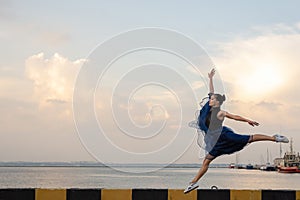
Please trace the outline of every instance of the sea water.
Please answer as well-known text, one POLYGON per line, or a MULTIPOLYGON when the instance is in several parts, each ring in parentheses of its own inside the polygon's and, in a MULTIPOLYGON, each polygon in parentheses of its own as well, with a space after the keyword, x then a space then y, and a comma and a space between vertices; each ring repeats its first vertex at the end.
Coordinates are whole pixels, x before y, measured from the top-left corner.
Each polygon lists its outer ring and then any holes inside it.
MULTIPOLYGON (((113 188, 117 189, 130 188, 158 188, 181 189, 185 188, 198 171, 198 168, 164 168, 153 172, 143 173, 131 173, 119 171, 108 167, 0 167, 0 188, 113 188)), ((276 172, 269 172, 257 170, 236 169, 222 168, 210 168, 203 178, 199 182, 200 188, 207 189, 214 185, 221 189, 289 189, 300 190, 300 174, 284 174, 276 172)), ((130 171, 136 170, 131 167, 130 171)))

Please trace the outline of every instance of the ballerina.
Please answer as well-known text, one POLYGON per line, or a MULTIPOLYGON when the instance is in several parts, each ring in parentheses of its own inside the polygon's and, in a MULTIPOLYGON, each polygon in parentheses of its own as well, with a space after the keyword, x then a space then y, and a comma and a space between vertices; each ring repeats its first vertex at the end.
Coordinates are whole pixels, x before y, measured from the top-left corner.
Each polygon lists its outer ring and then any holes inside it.
POLYGON ((197 174, 184 191, 185 194, 199 187, 197 183, 201 178, 207 171, 210 164, 214 159, 222 155, 227 154, 231 154, 238 151, 242 150, 247 144, 260 141, 267 141, 288 143, 290 141, 286 137, 278 134, 271 136, 261 134, 247 135, 243 135, 237 134, 231 129, 222 125, 225 118, 232 119, 238 121, 245 122, 252 126, 258 126, 259 123, 241 116, 230 113, 221 109, 221 106, 226 99, 225 95, 217 94, 214 93, 213 77, 215 74, 215 69, 213 69, 208 73, 209 83, 209 101, 201 108, 196 125, 198 130, 204 132, 205 149, 207 153, 203 161, 203 163, 197 174))

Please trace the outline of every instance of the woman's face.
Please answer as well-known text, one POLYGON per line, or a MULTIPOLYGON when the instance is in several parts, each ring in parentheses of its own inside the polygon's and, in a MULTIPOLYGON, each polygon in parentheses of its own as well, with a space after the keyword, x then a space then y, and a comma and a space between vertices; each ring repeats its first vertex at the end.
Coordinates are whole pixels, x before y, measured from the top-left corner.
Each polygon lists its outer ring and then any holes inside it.
POLYGON ((218 102, 215 96, 216 95, 212 95, 209 102, 209 106, 213 107, 218 106, 219 106, 219 100, 218 102))

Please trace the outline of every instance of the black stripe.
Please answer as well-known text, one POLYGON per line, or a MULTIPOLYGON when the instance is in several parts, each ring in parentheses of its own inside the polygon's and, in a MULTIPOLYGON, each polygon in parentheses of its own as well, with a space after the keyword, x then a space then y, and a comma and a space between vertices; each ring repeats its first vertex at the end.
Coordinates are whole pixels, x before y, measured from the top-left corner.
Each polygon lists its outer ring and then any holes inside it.
POLYGON ((35 189, 0 189, 0 200, 35 200, 35 189))
POLYGON ((67 200, 101 200, 101 189, 67 189, 67 200))
POLYGON ((295 191, 283 190, 262 190, 262 200, 295 200, 296 198, 296 193, 295 191))
POLYGON ((197 191, 197 200, 230 200, 230 190, 223 190, 207 189, 200 189, 198 190, 197 191))
POLYGON ((166 189, 133 189, 132 192, 132 200, 168 200, 168 190, 166 189))

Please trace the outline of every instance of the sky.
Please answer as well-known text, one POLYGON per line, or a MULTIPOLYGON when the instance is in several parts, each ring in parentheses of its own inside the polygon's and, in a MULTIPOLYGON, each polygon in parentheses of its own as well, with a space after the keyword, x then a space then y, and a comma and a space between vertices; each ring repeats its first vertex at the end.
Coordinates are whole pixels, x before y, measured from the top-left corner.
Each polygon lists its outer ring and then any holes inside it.
MULTIPOLYGON (((201 163, 196 130, 188 127, 188 122, 195 118, 194 113, 199 107, 198 103, 207 95, 207 73, 213 65, 217 70, 216 81, 216 91, 226 94, 227 99, 223 108, 228 112, 241 115, 259 122, 260 126, 254 128, 246 124, 226 119, 224 123, 240 134, 263 133, 269 135, 280 133, 293 138, 294 150, 300 151, 299 118, 300 114, 299 63, 300 30, 299 1, 196 1, 84 1, 30 1, 0 0, 0 53, 0 107, 2 115, 0 117, 0 161, 97 161, 108 163, 148 162, 161 163, 201 163), (169 51, 154 49, 131 49, 144 43, 157 43, 158 47, 170 47, 169 51), (111 61, 107 68, 100 64, 106 60, 111 61), (176 51, 191 59, 185 61, 176 51), (199 63, 196 71, 190 61, 199 63)), ((248 146, 239 153, 218 158, 214 163, 228 163, 235 162, 260 164, 267 162, 267 151, 272 159, 279 157, 279 144, 268 142, 260 142, 248 146)), ((289 145, 282 144, 283 152, 289 149, 289 145)))

